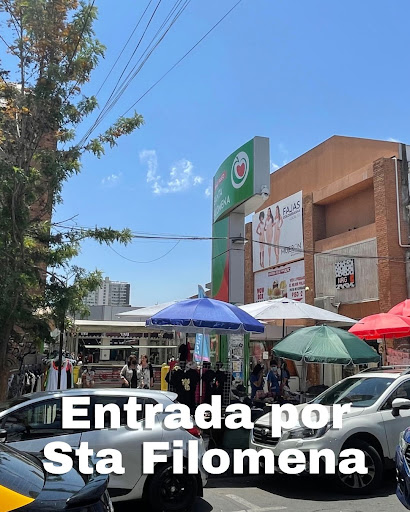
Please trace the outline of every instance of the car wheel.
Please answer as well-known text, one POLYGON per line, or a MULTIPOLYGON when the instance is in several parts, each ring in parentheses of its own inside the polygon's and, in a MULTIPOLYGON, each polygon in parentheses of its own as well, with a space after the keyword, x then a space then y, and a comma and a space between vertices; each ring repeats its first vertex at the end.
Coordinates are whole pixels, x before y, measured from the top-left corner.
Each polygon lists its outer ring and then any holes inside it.
POLYGON ((148 497, 150 509, 155 512, 161 512, 165 511, 174 512, 185 512, 191 509, 197 497, 198 485, 196 475, 189 475, 185 466, 184 473, 176 476, 173 472, 173 467, 171 463, 164 466, 159 466, 150 483, 148 491, 148 497))
POLYGON ((361 474, 355 473, 348 475, 343 474, 336 471, 336 475, 339 486, 343 491, 347 491, 350 494, 361 495, 370 493, 381 483, 384 469, 382 460, 377 450, 367 442, 359 440, 354 440, 343 448, 352 448, 361 450, 365 456, 365 465, 368 469, 368 474, 361 474))

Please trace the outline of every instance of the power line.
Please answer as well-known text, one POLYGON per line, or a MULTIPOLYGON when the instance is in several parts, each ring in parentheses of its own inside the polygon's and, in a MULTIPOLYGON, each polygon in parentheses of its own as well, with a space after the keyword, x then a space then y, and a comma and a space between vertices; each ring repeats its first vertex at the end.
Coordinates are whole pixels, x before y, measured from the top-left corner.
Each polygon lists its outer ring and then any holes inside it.
MULTIPOLYGON (((127 77, 124 81, 117 95, 112 102, 108 107, 103 117, 107 115, 117 103, 131 83, 135 78, 141 70, 152 54, 162 41, 183 12, 191 1, 192 0, 185 0, 185 3, 178 13, 176 15, 165 31, 151 49, 150 48, 155 39, 165 25, 168 20, 171 16, 170 14, 152 39, 147 47, 132 69, 129 73, 127 77), (142 62, 137 69, 137 65, 142 61, 142 62), (146 56, 143 61, 144 54, 146 56)), ((177 4, 181 4, 182 0, 178 0, 177 4)), ((173 11, 176 9, 175 5, 173 11)))
POLYGON ((139 264, 143 264, 152 263, 164 258, 168 255, 178 246, 181 241, 182 240, 180 240, 175 243, 173 247, 161 256, 152 260, 146 261, 136 261, 126 257, 117 252, 111 245, 109 245, 110 249, 122 258, 128 261, 139 264))
POLYGON ((82 146, 96 128, 103 120, 113 108, 124 94, 126 90, 141 70, 145 64, 176 22, 192 0, 177 0, 174 5, 149 43, 138 60, 121 83, 120 82, 125 72, 138 48, 142 38, 128 61, 103 108, 95 121, 78 144, 82 146), (179 7, 179 10, 163 33, 155 43, 155 40, 179 7), (183 3, 182 7, 179 6, 183 3), (137 67, 141 61, 141 64, 137 67))
MULTIPOLYGON (((79 145, 82 146, 94 130, 102 120, 105 116, 106 110, 108 106, 125 71, 129 64, 130 59, 122 72, 108 99, 106 101, 101 111, 92 125, 80 141, 79 145)), ((139 40, 135 48, 133 53, 130 58, 131 59, 139 47, 153 19, 160 5, 162 0, 159 0, 144 30, 142 35, 139 40)), ((150 4, 146 7, 148 8, 150 4)))
POLYGON ((141 96, 138 99, 133 105, 121 115, 124 116, 131 110, 157 85, 176 67, 205 39, 233 10, 240 4, 242 0, 239 0, 213 27, 188 51, 163 75, 141 96))
MULTIPOLYGON (((295 253, 313 255, 321 255, 333 257, 352 258, 357 259, 386 261, 396 263, 408 263, 406 260, 381 256, 373 256, 357 255, 338 253, 334 253, 323 251, 318 251, 306 249, 296 248, 293 246, 287 246, 265 242, 261 242, 258 240, 243 238, 243 242, 258 243, 263 245, 295 252, 295 253)), ((138 240, 149 240, 156 241, 160 240, 173 241, 213 241, 217 240, 224 241, 237 240, 237 237, 218 237, 183 235, 162 235, 151 233, 142 234, 133 232, 132 237, 138 240)), ((80 231, 94 229, 92 228, 80 227, 60 226, 61 228, 72 229, 80 231)))
POLYGON ((151 4, 153 0, 149 0, 149 2, 146 7, 131 33, 114 63, 110 69, 101 85, 98 90, 95 96, 98 96, 104 86, 110 75, 119 61, 122 55, 140 24, 146 12, 151 4))

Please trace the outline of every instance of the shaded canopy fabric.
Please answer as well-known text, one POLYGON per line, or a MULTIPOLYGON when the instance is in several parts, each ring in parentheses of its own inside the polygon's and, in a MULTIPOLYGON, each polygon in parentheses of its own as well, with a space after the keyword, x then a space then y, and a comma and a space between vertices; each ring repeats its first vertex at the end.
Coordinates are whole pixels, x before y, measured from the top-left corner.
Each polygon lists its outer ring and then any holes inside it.
POLYGON ((174 329, 183 332, 198 333, 208 333, 212 332, 221 333, 236 333, 251 332, 264 333, 264 325, 247 313, 235 306, 225 302, 214 299, 206 298, 195 298, 181 301, 164 309, 146 321, 147 326, 156 327, 162 329, 174 329))
POLYGON ((391 314, 398 315, 406 317, 410 317, 410 299, 406 299, 395 306, 387 313, 391 314))
POLYGON ((323 325, 303 328, 291 333, 274 347, 275 354, 280 357, 297 361, 302 361, 314 363, 351 364, 358 364, 374 362, 379 362, 380 358, 378 354, 362 340, 356 336, 342 329, 323 325))
POLYGON ((117 315, 119 317, 134 317, 146 320, 167 307, 176 303, 178 301, 173 301, 154 305, 129 311, 122 312, 117 315))
POLYGON ((281 298, 243 305, 239 308, 259 320, 267 322, 275 320, 298 319, 310 319, 328 322, 337 322, 354 324, 357 321, 348 317, 331 312, 324 309, 301 302, 286 298, 281 298))
POLYGON ((405 317, 388 313, 380 313, 365 317, 349 329, 349 332, 366 339, 377 339, 385 337, 397 338, 409 336, 410 334, 410 319, 405 317))

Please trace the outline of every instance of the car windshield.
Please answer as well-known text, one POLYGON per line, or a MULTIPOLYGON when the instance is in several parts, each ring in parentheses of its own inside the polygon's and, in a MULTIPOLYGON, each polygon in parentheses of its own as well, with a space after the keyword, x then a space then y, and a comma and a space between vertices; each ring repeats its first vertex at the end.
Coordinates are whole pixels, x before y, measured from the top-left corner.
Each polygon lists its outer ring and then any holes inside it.
POLYGON ((353 407, 369 407, 375 403, 378 399, 394 381, 394 377, 390 378, 376 377, 357 377, 344 380, 326 391, 316 398, 310 403, 315 403, 328 406, 336 404, 344 404, 351 403, 353 407))
POLYGON ((42 490, 44 485, 45 478, 41 461, 32 456, 27 456, 23 453, 8 447, 0 443, 0 485, 18 494, 34 500, 42 490))
POLYGON ((23 403, 29 400, 31 398, 22 396, 22 397, 17 398, 8 400, 0 403, 0 412, 10 409, 10 408, 23 403))

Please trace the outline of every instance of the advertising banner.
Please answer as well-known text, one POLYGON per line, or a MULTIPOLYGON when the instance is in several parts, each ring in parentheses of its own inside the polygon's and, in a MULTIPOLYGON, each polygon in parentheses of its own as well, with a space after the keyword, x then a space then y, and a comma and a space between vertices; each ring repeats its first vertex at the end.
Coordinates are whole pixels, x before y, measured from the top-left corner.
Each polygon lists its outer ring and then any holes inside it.
POLYGON ((305 302, 305 276, 304 259, 290 264, 280 266, 263 271, 254 274, 254 301, 257 302, 285 297, 298 301, 305 302))
POLYGON ((297 260, 303 258, 303 233, 302 210, 302 191, 300 191, 254 214, 252 222, 253 244, 253 272, 259 272, 263 269, 297 260))

